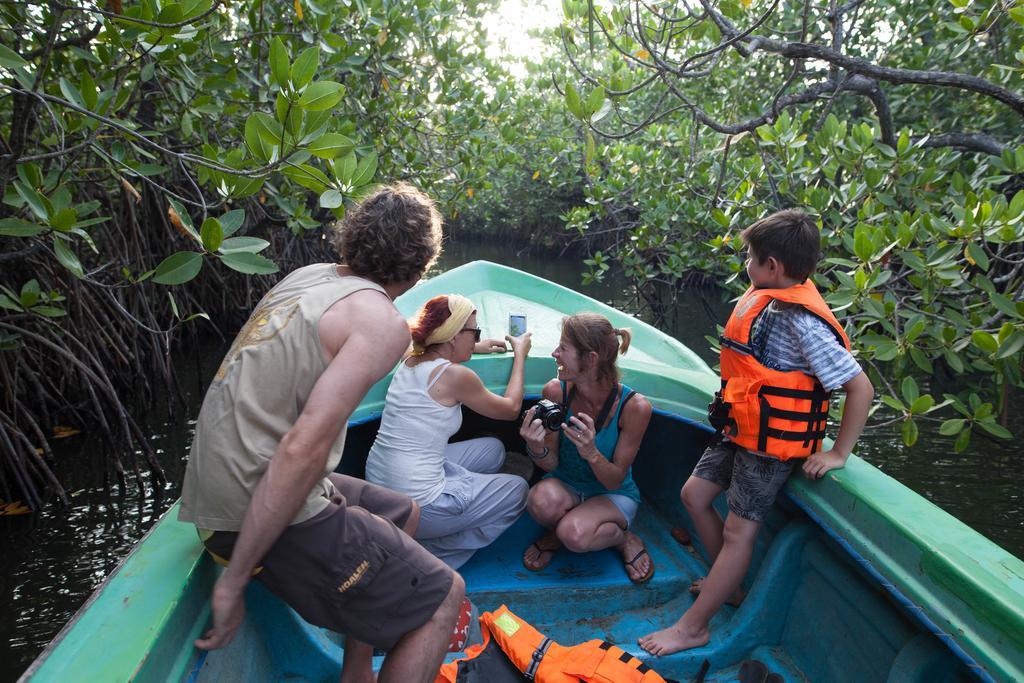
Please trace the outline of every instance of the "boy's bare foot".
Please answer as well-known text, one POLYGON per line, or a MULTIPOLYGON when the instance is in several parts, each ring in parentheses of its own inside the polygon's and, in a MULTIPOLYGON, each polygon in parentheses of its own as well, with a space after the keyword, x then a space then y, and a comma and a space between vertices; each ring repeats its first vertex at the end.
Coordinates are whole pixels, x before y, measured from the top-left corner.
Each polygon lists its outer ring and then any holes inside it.
MULTIPOLYGON (((725 604, 735 607, 739 607, 747 595, 742 588, 738 588, 725 602, 725 604)), ((699 595, 702 589, 706 577, 701 577, 692 582, 687 590, 694 596, 699 595)))
POLYGON ((689 628, 680 620, 671 626, 659 631, 644 636, 637 641, 640 647, 649 653, 658 656, 669 655, 684 650, 705 646, 710 641, 710 633, 707 627, 694 630, 689 628))
POLYGON ((540 571, 547 567, 553 559, 554 555, 563 545, 553 530, 547 532, 531 544, 524 552, 522 559, 523 564, 529 571, 540 571))
POLYGON ((625 531, 623 543, 617 546, 622 555, 624 568, 630 581, 637 584, 647 582, 653 575, 655 569, 642 539, 632 532, 625 531))

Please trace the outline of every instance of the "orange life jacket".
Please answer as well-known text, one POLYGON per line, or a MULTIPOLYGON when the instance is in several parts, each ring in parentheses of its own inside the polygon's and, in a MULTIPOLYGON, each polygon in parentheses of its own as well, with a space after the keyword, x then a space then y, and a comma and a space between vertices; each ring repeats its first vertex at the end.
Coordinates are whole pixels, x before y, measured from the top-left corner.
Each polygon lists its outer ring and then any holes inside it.
POLYGON ((487 647, 490 639, 501 648, 511 662, 528 680, 542 683, 670 683, 643 662, 610 643, 596 639, 571 647, 560 646, 503 606, 492 613, 483 613, 480 618, 484 633, 484 642, 467 650, 467 658, 443 665, 434 683, 455 683, 461 666, 481 654, 487 647))
POLYGON ((755 359, 750 343, 753 324, 773 300, 801 306, 827 324, 844 347, 850 350, 850 342, 844 330, 811 281, 807 280, 800 284, 782 289, 748 289, 735 306, 721 337, 721 366, 722 388, 717 395, 728 406, 728 420, 723 433, 734 443, 749 450, 762 452, 783 460, 808 456, 818 451, 824 437, 830 395, 815 377, 799 371, 780 371, 767 368, 755 359))

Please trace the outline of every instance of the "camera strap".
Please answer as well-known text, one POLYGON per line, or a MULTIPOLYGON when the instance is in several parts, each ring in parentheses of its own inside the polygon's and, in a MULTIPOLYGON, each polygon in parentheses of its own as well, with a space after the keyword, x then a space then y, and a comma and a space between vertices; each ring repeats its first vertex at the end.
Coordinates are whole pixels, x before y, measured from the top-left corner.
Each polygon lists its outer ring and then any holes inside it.
MULTIPOLYGON (((605 423, 619 393, 621 385, 616 383, 612 388, 602 407, 595 424, 595 430, 600 431, 605 423)), ((568 395, 566 395, 566 383, 562 382, 563 396, 563 406, 568 410, 575 396, 576 390, 575 385, 568 390, 568 395)))

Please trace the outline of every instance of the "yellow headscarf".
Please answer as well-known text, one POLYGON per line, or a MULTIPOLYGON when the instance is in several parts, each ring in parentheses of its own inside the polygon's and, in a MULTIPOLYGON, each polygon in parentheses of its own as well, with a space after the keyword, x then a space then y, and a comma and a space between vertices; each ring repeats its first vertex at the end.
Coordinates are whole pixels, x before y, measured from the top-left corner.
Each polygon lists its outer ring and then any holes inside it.
POLYGON ((422 346, 414 340, 411 355, 416 356, 422 355, 429 346, 450 341, 463 329, 468 319, 476 310, 473 304, 468 298, 455 294, 447 295, 450 317, 430 334, 422 346))

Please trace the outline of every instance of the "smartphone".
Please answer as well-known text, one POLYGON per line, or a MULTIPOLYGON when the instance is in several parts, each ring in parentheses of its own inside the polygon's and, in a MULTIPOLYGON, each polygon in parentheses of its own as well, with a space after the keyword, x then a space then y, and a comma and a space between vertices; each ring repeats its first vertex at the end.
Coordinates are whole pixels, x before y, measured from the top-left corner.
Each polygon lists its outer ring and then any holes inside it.
POLYGON ((509 313, 509 335, 515 337, 519 336, 527 332, 527 317, 525 313, 509 313))

